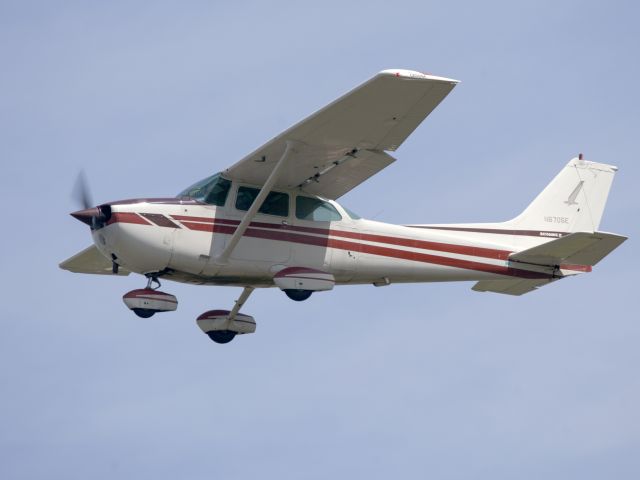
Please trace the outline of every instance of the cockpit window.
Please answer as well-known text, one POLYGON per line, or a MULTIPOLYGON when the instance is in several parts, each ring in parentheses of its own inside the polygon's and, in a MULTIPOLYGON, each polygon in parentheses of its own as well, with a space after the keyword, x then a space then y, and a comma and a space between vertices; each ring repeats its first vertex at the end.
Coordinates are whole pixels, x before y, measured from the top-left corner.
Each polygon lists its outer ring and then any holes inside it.
MULTIPOLYGON (((289 194, 273 191, 269 193, 259 209, 259 213, 288 217, 289 212, 289 194)), ((239 187, 236 199, 236 209, 245 211, 250 208, 260 191, 259 189, 247 187, 239 187)))
POLYGON ((218 206, 224 206, 231 184, 229 180, 223 178, 220 174, 217 174, 200 181, 181 192, 177 197, 185 197, 205 202, 205 203, 218 206))
POLYGON ((327 222, 334 221, 338 221, 342 219, 340 213, 329 203, 320 199, 302 196, 296 196, 296 216, 298 219, 314 221, 323 221, 327 222))

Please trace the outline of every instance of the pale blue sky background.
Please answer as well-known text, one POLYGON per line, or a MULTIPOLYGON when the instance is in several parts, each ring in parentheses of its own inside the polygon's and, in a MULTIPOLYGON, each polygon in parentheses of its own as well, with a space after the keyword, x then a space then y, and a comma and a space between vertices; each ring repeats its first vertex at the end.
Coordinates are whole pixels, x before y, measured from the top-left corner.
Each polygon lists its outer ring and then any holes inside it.
POLYGON ((488 478, 640 478, 640 332, 638 309, 638 175, 640 11, 635 2, 536 1, 532 2, 423 2, 410 2, 0 2, 0 186, 2 193, 0 383, 0 477, 8 479, 141 478, 165 479, 488 478), (87 170, 97 202, 141 196, 175 194, 190 183, 226 167, 285 128, 381 70, 393 67, 411 68, 460 79, 462 83, 397 152, 398 162, 342 199, 363 216, 385 221, 422 223, 502 220, 517 215, 571 157, 583 151, 587 158, 620 166, 601 228, 634 237, 588 275, 570 279, 520 298, 471 292, 471 283, 341 288, 296 304, 274 289, 255 293, 244 308, 258 320, 258 331, 226 346, 215 346, 194 324, 198 314, 212 308, 230 308, 238 289, 163 285, 180 299, 179 312, 142 320, 127 312, 120 296, 145 284, 141 277, 105 278, 75 275, 57 269, 57 263, 90 244, 89 231, 67 214, 76 208, 69 195, 79 168, 87 170))

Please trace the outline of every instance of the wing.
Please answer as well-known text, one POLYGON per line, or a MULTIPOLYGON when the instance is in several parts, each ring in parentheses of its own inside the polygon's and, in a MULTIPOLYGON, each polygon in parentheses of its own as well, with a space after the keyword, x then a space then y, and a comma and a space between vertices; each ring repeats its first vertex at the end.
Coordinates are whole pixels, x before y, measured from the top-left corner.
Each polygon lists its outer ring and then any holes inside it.
MULTIPOLYGON (((111 261, 101 254, 95 245, 91 246, 60 263, 60 268, 76 273, 99 274, 106 274, 113 275, 111 261)), ((118 274, 124 276, 129 275, 130 272, 120 268, 118 274)))
POLYGON ((287 140, 295 143, 294 155, 289 160, 274 187, 293 188, 300 187, 303 191, 335 200, 396 160, 384 151, 395 151, 404 141, 450 92, 459 81, 406 70, 385 70, 330 104, 282 133, 225 171, 225 176, 237 181, 258 185, 263 185, 285 150, 287 140))

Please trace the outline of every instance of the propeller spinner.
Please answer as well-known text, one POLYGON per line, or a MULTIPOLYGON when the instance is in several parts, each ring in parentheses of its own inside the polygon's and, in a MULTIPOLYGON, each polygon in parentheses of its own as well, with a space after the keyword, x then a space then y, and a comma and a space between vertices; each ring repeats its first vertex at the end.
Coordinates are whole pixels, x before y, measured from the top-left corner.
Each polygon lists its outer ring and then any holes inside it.
POLYGON ((75 201, 81 205, 84 209, 71 213, 70 215, 94 229, 102 227, 109 219, 112 214, 108 205, 98 206, 93 206, 91 194, 87 179, 85 173, 81 169, 73 189, 72 195, 75 201))

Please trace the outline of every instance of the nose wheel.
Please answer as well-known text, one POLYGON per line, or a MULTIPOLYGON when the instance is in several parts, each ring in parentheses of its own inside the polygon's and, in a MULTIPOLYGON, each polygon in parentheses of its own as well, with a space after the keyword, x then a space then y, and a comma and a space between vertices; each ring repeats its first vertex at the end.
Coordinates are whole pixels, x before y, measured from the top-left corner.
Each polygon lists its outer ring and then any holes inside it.
POLYGON ((161 285, 157 277, 149 276, 146 288, 134 290, 129 292, 123 296, 123 300, 126 306, 136 315, 141 318, 149 318, 158 313, 176 310, 178 302, 175 296, 158 290, 161 285), (154 282, 157 285, 153 287, 154 282))

